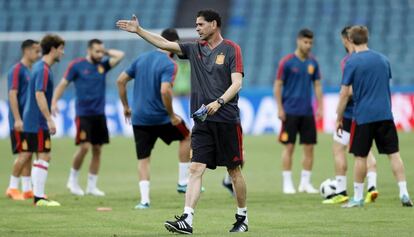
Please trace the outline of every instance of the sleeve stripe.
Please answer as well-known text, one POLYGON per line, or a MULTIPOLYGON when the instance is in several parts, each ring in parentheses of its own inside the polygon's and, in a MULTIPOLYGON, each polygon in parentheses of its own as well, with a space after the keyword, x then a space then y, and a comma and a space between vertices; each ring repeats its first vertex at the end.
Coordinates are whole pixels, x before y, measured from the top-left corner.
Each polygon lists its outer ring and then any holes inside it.
POLYGON ((294 54, 290 54, 286 56, 280 60, 278 69, 277 71, 276 80, 281 79, 282 79, 284 69, 285 65, 285 63, 291 59, 292 57, 293 59, 294 54))
POLYGON ((18 63, 15 67, 13 71, 12 88, 12 89, 16 89, 16 91, 19 87, 19 78, 21 66, 21 63, 18 63))
POLYGON ((68 74, 69 74, 75 64, 79 62, 83 61, 83 58, 79 58, 77 59, 76 59, 70 62, 70 63, 64 74, 64 78, 67 79, 68 74))
POLYGON ((47 87, 47 85, 49 78, 49 70, 46 64, 44 64, 43 67, 43 86, 42 90, 45 91, 46 91, 47 87))
POLYGON ((229 40, 225 40, 225 42, 233 47, 235 51, 236 70, 236 72, 238 72, 243 73, 243 63, 241 51, 240 46, 233 42, 229 40))
POLYGON ((178 65, 177 64, 174 60, 169 57, 168 57, 171 62, 173 63, 174 67, 174 69, 171 80, 171 84, 174 84, 174 80, 175 81, 178 69, 178 65))

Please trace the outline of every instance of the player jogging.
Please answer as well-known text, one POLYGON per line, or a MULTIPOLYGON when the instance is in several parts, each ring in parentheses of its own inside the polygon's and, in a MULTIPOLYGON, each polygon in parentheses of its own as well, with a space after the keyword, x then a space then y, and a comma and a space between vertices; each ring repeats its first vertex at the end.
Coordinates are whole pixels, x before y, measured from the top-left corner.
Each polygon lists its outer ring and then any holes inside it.
POLYGON ((190 167, 190 176, 186 194, 184 213, 175 220, 165 222, 165 227, 170 231, 185 234, 190 234, 194 231, 192 225, 195 206, 199 198, 203 174, 207 168, 214 169, 218 166, 226 166, 232 179, 237 201, 237 207, 236 221, 229 232, 246 232, 248 228, 246 201, 246 187, 240 166, 243 162, 242 132, 238 104, 238 92, 241 88, 243 75, 243 67, 241 49, 235 42, 221 38, 221 16, 213 10, 203 10, 198 12, 196 20, 196 30, 200 37, 200 41, 185 43, 178 43, 169 41, 158 35, 151 33, 140 27, 137 19, 134 15, 132 20, 119 20, 116 25, 122 30, 135 33, 157 47, 177 54, 183 58, 189 59, 191 66, 191 112, 196 120, 192 131, 191 144, 193 151, 192 161, 190 167))
MULTIPOLYGON (((346 151, 350 138, 350 131, 352 122, 354 105, 352 98, 350 98, 348 102, 344 113, 342 133, 340 134, 335 132, 333 135, 333 151, 335 162, 336 181, 337 185, 334 196, 333 196, 328 199, 323 201, 323 204, 334 204, 346 202, 349 198, 346 190, 347 186, 347 179, 346 175, 347 169, 346 151)), ((377 186, 376 160, 371 151, 367 158, 367 194, 365 199, 365 203, 370 203, 375 201, 379 194, 376 188, 377 186)), ((341 38, 347 54, 341 61, 341 68, 343 73, 346 62, 354 51, 353 46, 350 42, 348 34, 351 26, 346 26, 341 32, 341 38)))
POLYGON ((79 185, 78 181, 79 171, 86 155, 91 148, 92 152, 92 157, 89 170, 86 193, 96 196, 103 196, 106 194, 97 187, 97 182, 102 150, 102 145, 109 143, 109 137, 105 113, 105 100, 106 76, 109 70, 116 66, 120 62, 125 55, 122 51, 111 49, 106 50, 102 41, 98 39, 93 39, 88 42, 87 56, 73 60, 69 65, 64 76, 57 87, 55 91, 52 103, 52 110, 55 114, 58 110, 57 103, 69 83, 73 82, 76 90, 76 116, 75 120, 76 128, 75 144, 79 146, 74 156, 73 162, 67 184, 67 187, 71 193, 80 196, 85 194, 79 185))
POLYGON ((12 153, 18 155, 14 163, 9 185, 5 195, 14 200, 33 199, 33 194, 31 180, 31 157, 25 161, 20 155, 22 142, 23 122, 22 118, 27 96, 27 89, 30 78, 30 71, 33 64, 40 58, 40 47, 39 42, 29 39, 22 42, 21 47, 23 55, 19 63, 15 64, 10 70, 8 74, 9 107, 9 124, 12 149, 12 153), (22 194, 19 189, 19 177, 21 178, 22 188, 22 194))
MULTIPOLYGON (((179 176, 177 188, 178 192, 185 193, 187 188, 190 159, 190 133, 184 122, 179 116, 175 114, 172 104, 172 88, 177 72, 177 64, 172 60, 173 54, 164 50, 154 50, 141 55, 119 76, 118 81, 119 94, 124 108, 124 114, 129 123, 132 117, 133 130, 138 161, 139 184, 141 197, 141 201, 136 205, 135 209, 145 209, 150 207, 150 160, 151 152, 158 138, 162 139, 168 145, 175 141, 180 141, 179 146, 179 176), (126 84, 134 78, 132 109, 129 106, 126 91, 126 84)), ((173 42, 178 42, 179 37, 175 29, 167 29, 162 32, 161 36, 166 39, 173 42)))
POLYGON ((390 160, 393 172, 397 180, 400 191, 399 196, 403 206, 410 207, 414 206, 408 195, 404 166, 399 151, 398 135, 395 126, 391 109, 391 103, 390 80, 392 77, 390 64, 387 58, 382 54, 368 48, 368 29, 364 26, 353 26, 349 32, 349 37, 355 51, 347 61, 345 66, 337 112, 337 132, 342 132, 344 112, 348 101, 352 94, 354 102, 353 120, 351 125, 350 152, 355 155, 354 174, 354 197, 346 204, 342 207, 361 207, 364 203, 363 197, 364 179, 366 175, 367 165, 366 160, 374 140, 380 154, 387 154, 390 160))
POLYGON ((49 200, 45 198, 45 186, 47 178, 50 160, 51 142, 50 135, 56 134, 56 127, 51 114, 51 104, 53 93, 53 74, 51 70, 51 66, 60 60, 64 53, 64 40, 57 35, 45 35, 40 43, 43 55, 42 59, 33 65, 31 80, 29 82, 27 100, 24 110, 23 117, 23 130, 24 132, 22 142, 22 155, 25 160, 29 159, 32 153, 37 153, 37 160, 33 163, 32 178, 34 197, 34 204, 37 206, 61 206, 58 202, 49 200))
POLYGON ((279 140, 284 146, 282 153, 282 161, 283 193, 288 194, 292 194, 296 193, 292 179, 292 158, 298 132, 300 136, 300 143, 303 147, 303 154, 301 178, 298 192, 315 193, 319 193, 312 185, 310 181, 314 157, 314 146, 317 141, 317 136, 316 127, 312 105, 312 85, 315 92, 317 103, 316 117, 321 118, 323 113, 322 90, 320 81, 321 77, 318 63, 311 53, 313 42, 313 32, 308 29, 301 29, 297 36, 297 47, 294 53, 287 55, 280 61, 274 86, 274 93, 278 109, 278 116, 282 123, 282 128, 279 136, 279 140))

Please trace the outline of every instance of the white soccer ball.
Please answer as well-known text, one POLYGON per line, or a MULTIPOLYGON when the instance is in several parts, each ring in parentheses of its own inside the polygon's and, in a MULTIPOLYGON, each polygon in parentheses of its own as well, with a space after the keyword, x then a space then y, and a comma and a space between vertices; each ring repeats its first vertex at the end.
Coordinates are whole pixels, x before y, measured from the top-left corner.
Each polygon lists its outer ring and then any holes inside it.
POLYGON ((335 194, 336 190, 337 184, 336 180, 328 178, 329 179, 327 179, 321 183, 320 188, 319 190, 321 195, 324 199, 328 199, 332 197, 335 194))

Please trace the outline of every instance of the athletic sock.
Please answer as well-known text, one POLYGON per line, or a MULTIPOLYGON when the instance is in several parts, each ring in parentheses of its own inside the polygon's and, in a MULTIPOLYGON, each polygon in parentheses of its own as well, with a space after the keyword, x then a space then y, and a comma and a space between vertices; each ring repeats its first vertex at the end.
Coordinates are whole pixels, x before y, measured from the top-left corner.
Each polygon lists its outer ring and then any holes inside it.
POLYGON ((226 184, 232 184, 232 181, 231 177, 227 171, 226 173, 223 181, 225 185, 226 184))
POLYGON ((187 214, 187 216, 185 220, 190 226, 192 226, 194 213, 194 209, 190 207, 184 207, 184 214, 187 214))
POLYGON ((292 173, 291 171, 282 171, 283 183, 283 187, 288 187, 288 186, 293 188, 292 173))
POLYGON ((10 177, 9 187, 7 188, 12 189, 18 189, 19 185, 19 177, 16 177, 12 175, 10 177))
POLYGON ((358 201, 357 202, 362 200, 363 199, 364 183, 358 183, 354 182, 354 201, 358 201))
POLYGON ((23 192, 27 192, 32 191, 31 177, 29 176, 22 176, 21 179, 22 186, 22 190, 23 192))
POLYGON ((179 175, 178 184, 182 186, 188 184, 189 174, 189 170, 190 162, 179 162, 179 175))
POLYGON ((78 183, 79 172, 80 171, 73 168, 70 169, 69 182, 73 182, 78 183))
POLYGON ((45 193, 45 184, 47 179, 49 163, 46 161, 42 160, 38 160, 37 162, 33 164, 32 173, 33 184, 33 188, 34 196, 36 197, 43 198, 45 193))
POLYGON ((370 189, 371 191, 376 189, 377 183, 377 174, 378 173, 374 172, 371 171, 367 173, 367 188, 368 192, 370 189))
POLYGON ((98 176, 90 173, 89 172, 88 177, 87 186, 89 190, 91 190, 96 189, 97 185, 98 176))
POLYGON ((311 171, 306 170, 302 170, 301 175, 300 186, 305 187, 310 184, 311 172, 311 171))
POLYGON ((398 181, 399 191, 399 196, 401 199, 404 195, 409 196, 407 188, 407 184, 406 181, 400 181, 399 183, 398 181))
POLYGON ((347 181, 347 177, 345 176, 338 176, 340 175, 336 176, 337 187, 336 188, 336 194, 340 194, 344 192, 346 193, 347 181))
POLYGON ((247 207, 241 208, 238 207, 237 210, 237 215, 245 216, 246 218, 244 222, 247 224, 248 224, 247 211, 247 207))
POLYGON ((149 205, 150 201, 149 193, 150 191, 150 182, 147 180, 143 180, 139 182, 140 191, 141 197, 141 203, 144 204, 148 203, 149 205))

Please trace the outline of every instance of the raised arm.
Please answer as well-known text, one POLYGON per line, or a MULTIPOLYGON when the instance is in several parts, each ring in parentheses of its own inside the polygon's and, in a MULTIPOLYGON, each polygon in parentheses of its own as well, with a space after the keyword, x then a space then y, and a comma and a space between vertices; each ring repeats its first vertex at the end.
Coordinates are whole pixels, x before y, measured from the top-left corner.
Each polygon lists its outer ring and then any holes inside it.
POLYGON ((116 66, 124 57, 125 53, 123 51, 114 49, 109 49, 105 52, 109 57, 109 64, 111 68, 116 66))
POLYGON ((146 30, 141 27, 137 18, 134 14, 131 20, 119 20, 116 22, 116 26, 120 29, 129 32, 138 34, 139 36, 151 44, 158 48, 169 51, 178 55, 182 55, 182 52, 180 47, 178 43, 169 41, 164 38, 161 36, 150 32, 146 30))

